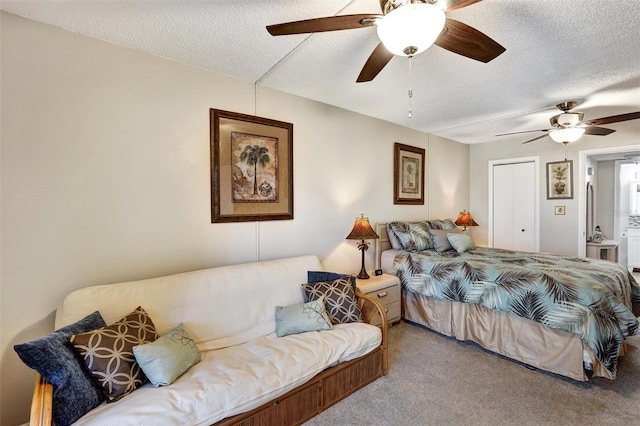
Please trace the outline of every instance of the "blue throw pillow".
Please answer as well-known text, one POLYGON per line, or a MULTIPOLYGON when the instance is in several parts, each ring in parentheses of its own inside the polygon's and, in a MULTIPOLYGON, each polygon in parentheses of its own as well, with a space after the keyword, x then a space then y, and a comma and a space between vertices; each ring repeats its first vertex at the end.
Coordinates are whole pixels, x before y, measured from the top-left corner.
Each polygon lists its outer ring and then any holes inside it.
POLYGON ((201 353, 199 349, 184 327, 182 323, 166 334, 160 337, 153 342, 133 347, 133 352, 136 360, 147 377, 154 387, 167 386, 172 383, 192 366, 201 361, 201 353))
POLYGON ((277 337, 283 337, 292 334, 297 334, 312 331, 331 330, 333 327, 326 311, 324 298, 302 304, 296 304, 285 307, 277 306, 275 309, 276 331, 277 337))
POLYGON ((95 383, 79 358, 69 340, 69 336, 107 326, 100 313, 96 311, 78 322, 61 328, 54 332, 26 343, 14 345, 14 349, 20 358, 26 365, 35 370, 54 387, 53 396, 53 423, 57 426, 65 426, 72 423, 106 399, 99 386, 95 383))

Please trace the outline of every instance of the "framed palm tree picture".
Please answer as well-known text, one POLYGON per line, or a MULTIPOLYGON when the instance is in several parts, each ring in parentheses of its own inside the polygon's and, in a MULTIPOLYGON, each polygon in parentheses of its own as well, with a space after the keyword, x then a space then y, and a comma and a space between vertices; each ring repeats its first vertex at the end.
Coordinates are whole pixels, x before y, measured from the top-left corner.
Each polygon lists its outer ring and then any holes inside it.
POLYGON ((401 204, 420 205, 424 204, 424 187, 425 165, 425 149, 402 144, 400 143, 394 143, 394 204, 401 204))
POLYGON ((250 115, 215 109, 210 109, 211 177, 211 205, 212 223, 277 220, 293 219, 293 124, 250 115))

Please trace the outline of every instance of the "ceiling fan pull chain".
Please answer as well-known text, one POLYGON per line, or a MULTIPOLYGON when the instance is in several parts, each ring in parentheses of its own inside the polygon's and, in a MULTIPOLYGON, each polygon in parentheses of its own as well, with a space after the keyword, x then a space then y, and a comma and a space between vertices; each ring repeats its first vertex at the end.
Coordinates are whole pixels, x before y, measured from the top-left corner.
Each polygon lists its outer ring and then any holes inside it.
POLYGON ((413 95, 412 88, 412 56, 409 56, 409 87, 408 92, 409 102, 409 106, 408 117, 412 119, 412 99, 413 95))

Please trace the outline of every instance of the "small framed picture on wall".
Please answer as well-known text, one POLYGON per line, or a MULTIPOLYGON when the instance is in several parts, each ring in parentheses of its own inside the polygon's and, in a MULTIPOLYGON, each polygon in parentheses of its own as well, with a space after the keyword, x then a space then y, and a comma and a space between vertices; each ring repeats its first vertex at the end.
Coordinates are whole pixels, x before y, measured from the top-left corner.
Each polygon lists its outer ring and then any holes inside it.
POLYGON ((566 207, 564 206, 555 206, 555 210, 554 214, 557 215, 565 215, 566 209, 566 207))

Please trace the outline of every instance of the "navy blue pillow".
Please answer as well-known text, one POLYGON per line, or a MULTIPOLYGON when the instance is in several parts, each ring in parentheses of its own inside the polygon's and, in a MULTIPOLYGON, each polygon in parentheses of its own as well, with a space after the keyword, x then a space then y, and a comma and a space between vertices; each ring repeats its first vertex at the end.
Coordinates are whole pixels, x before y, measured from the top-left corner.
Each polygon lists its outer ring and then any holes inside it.
POLYGON ((69 336, 90 331, 107 325, 98 310, 76 323, 63 327, 52 333, 26 343, 14 345, 14 349, 20 358, 26 365, 35 370, 54 387, 53 398, 53 423, 57 426, 65 426, 70 424, 92 409, 98 406, 105 398, 100 387, 94 381, 82 362, 77 356, 75 351, 69 340, 69 336))
MULTIPOLYGON (((307 283, 325 282, 334 281, 340 279, 344 277, 350 277, 351 285, 355 294, 356 291, 356 276, 352 275, 335 273, 334 272, 318 271, 308 271, 307 283)), ((304 290, 302 291, 304 302, 306 303, 309 301, 306 293, 304 290)))

